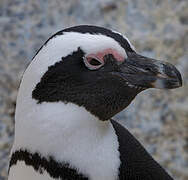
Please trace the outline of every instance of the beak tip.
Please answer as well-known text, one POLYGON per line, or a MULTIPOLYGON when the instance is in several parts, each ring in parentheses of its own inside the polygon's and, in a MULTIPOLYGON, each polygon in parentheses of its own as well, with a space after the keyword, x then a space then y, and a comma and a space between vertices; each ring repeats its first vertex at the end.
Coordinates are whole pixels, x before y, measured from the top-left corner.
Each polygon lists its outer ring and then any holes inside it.
POLYGON ((179 71, 177 71, 177 75, 179 82, 179 86, 180 88, 183 84, 182 76, 181 75, 179 71))
POLYGON ((182 82, 182 78, 177 78, 171 79, 173 78, 166 78, 168 79, 164 78, 159 78, 161 79, 157 79, 155 82, 151 83, 151 85, 153 88, 164 89, 173 89, 177 88, 182 87, 183 83, 182 82))
POLYGON ((163 62, 163 70, 161 75, 160 73, 157 77, 156 81, 152 83, 152 87, 162 89, 173 89, 178 88, 182 86, 183 82, 181 74, 174 65, 168 63, 164 64, 163 62))
POLYGON ((173 78, 175 83, 173 84, 175 84, 174 87, 171 88, 177 88, 182 86, 183 84, 182 76, 181 75, 180 70, 179 72, 175 66, 174 67, 174 74, 175 74, 174 78, 173 78))
POLYGON ((183 83, 182 80, 183 82, 182 77, 180 72, 175 66, 171 65, 174 66, 172 68, 173 70, 172 71, 174 72, 175 76, 174 77, 179 83, 179 87, 181 87, 183 83))

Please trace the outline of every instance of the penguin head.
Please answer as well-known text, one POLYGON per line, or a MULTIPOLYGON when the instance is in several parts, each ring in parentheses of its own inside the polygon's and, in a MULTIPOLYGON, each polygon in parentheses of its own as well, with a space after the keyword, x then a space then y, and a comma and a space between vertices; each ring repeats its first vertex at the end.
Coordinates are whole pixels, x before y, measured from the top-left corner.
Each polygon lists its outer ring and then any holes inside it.
POLYGON ((52 36, 43 46, 38 52, 26 70, 22 80, 23 87, 22 88, 22 95, 25 91, 25 96, 30 96, 35 103, 39 105, 45 103, 62 102, 66 104, 69 103, 73 103, 84 108, 102 121, 107 120, 128 106, 137 94, 148 88, 166 88, 168 89, 180 87, 182 84, 181 76, 178 70, 171 64, 139 55, 126 37, 117 32, 112 31, 101 27, 83 25, 69 28, 61 31, 52 36))

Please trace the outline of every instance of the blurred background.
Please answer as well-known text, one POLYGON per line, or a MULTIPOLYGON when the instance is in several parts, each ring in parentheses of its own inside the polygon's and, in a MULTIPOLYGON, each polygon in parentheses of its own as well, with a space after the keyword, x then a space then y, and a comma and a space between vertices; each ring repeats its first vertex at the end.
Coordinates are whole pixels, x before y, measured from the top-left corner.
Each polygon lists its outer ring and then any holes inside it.
POLYGON ((99 0, 26 0, 0 0, 0 180, 5 180, 7 176, 7 170, 10 150, 13 142, 14 134, 14 115, 17 92, 22 73, 36 52, 48 37, 57 31, 69 26, 81 24, 92 24, 114 29, 121 32, 126 35, 141 54, 173 63, 182 73, 184 81, 184 86, 178 89, 166 91, 162 90, 148 90, 138 95, 129 107, 115 117, 118 120, 129 129, 152 155, 175 179, 182 180, 188 180, 188 0, 182 0, 99 0))

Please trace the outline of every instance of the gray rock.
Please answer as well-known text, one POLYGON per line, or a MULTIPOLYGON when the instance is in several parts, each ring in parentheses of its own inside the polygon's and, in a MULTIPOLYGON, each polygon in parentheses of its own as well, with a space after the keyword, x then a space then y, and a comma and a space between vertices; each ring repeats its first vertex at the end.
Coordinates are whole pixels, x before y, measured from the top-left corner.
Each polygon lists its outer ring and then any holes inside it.
POLYGON ((17 91, 22 74, 27 65, 36 52, 48 37, 55 32, 68 26, 80 24, 92 24, 99 25, 114 29, 126 34, 136 47, 137 50, 145 55, 166 60, 176 65, 183 74, 184 82, 184 87, 171 91, 149 90, 140 94, 130 106, 115 117, 133 133, 146 148, 169 172, 175 178, 182 180, 188 180, 188 89, 188 55, 187 51, 188 47, 188 21, 188 1, 184 0, 158 0, 154 1, 146 0, 122 0, 112 1, 113 0, 80 1, 68 0, 70 1, 60 0, 53 1, 47 0, 34 1, 16 0, 2 0, 0 3, 0 93, 0 180, 6 179, 8 162, 8 156, 12 145, 14 134, 14 113, 17 91))

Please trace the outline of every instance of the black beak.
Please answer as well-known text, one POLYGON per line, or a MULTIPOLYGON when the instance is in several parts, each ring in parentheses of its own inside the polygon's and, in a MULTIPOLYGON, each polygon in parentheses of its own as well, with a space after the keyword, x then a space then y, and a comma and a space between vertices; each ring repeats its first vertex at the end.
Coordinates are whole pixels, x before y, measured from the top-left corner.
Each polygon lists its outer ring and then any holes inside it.
POLYGON ((140 87, 144 89, 149 88, 170 89, 177 88, 182 86, 182 78, 180 73, 176 68, 175 66, 169 63, 149 58, 140 55, 136 53, 129 53, 128 55, 128 59, 125 60, 120 66, 120 71, 121 69, 120 76, 122 77, 126 80, 129 86, 138 87, 140 87))

